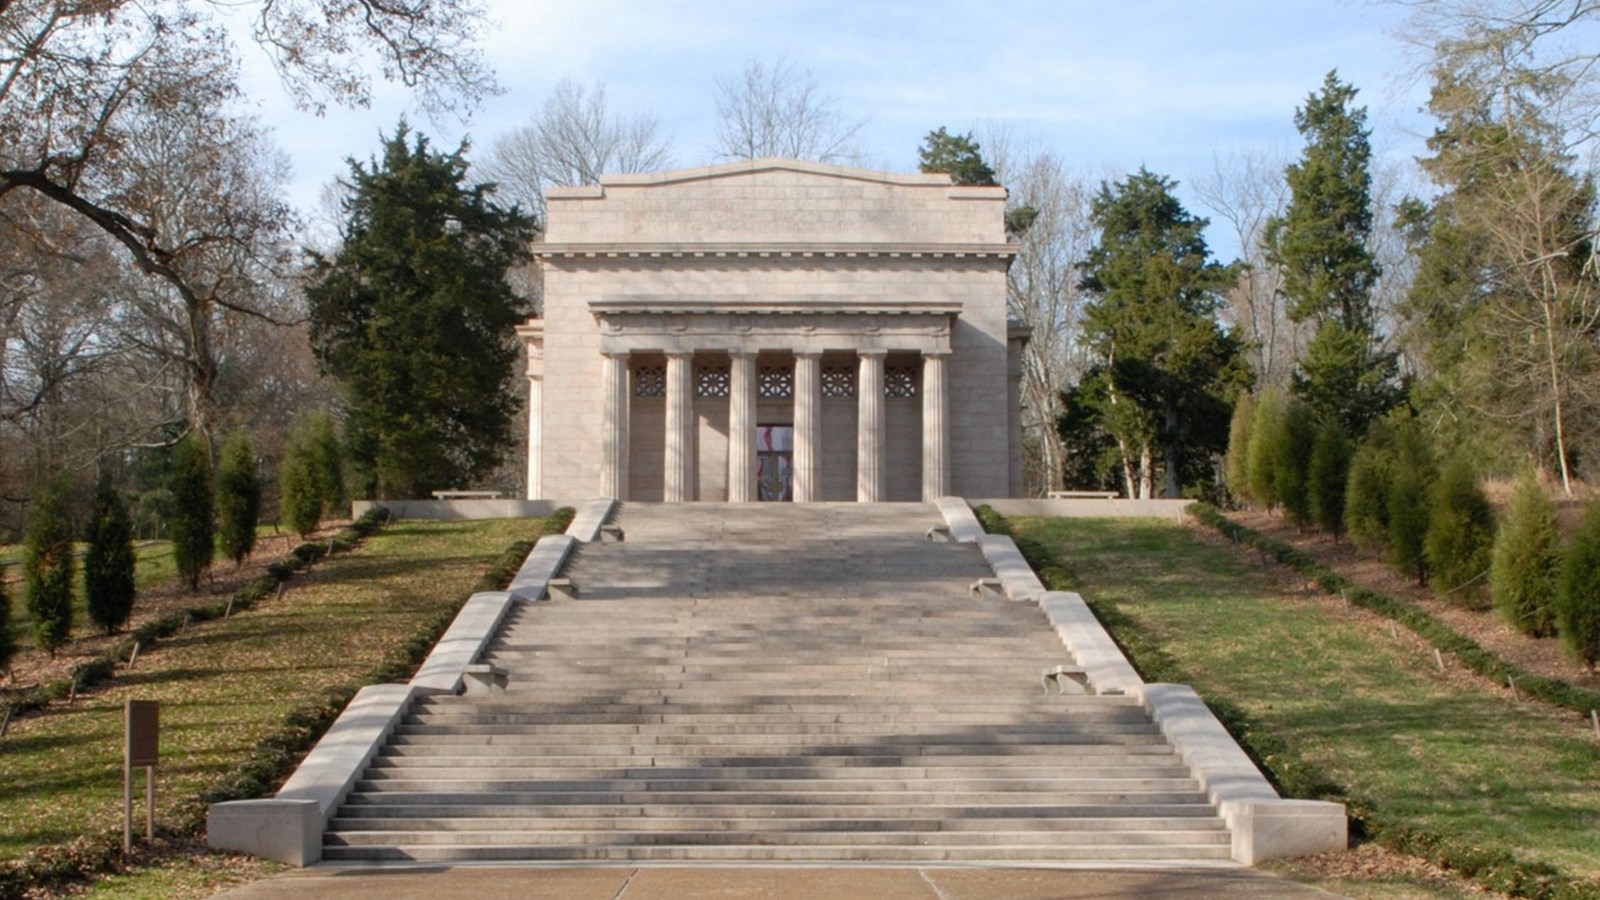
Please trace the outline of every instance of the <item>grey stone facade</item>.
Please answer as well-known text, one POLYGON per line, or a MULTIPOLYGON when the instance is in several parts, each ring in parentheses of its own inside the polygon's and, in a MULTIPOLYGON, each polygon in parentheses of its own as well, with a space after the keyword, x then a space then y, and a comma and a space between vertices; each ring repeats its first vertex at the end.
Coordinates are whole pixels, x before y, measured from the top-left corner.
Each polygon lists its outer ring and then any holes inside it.
POLYGON ((988 497, 1015 496, 1020 488, 1016 358, 1024 335, 1006 324, 1006 270, 1016 251, 1003 230, 1004 189, 953 185, 947 175, 893 174, 776 158, 664 173, 604 177, 599 186, 550 190, 546 239, 533 249, 544 271, 544 316, 519 329, 529 351, 530 395, 529 497, 569 500, 599 495, 635 500, 712 501, 760 499, 902 501, 952 494, 988 497))

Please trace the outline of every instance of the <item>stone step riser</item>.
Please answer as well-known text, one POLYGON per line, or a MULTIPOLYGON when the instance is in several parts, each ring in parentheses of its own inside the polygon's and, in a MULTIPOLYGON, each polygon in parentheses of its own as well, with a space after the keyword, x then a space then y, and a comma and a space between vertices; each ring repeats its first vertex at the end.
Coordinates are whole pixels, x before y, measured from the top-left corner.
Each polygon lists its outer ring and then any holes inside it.
MULTIPOLYGON (((401 724, 408 727, 450 729, 483 728, 487 734, 508 727, 540 728, 578 726, 600 731, 638 726, 661 726, 663 730, 702 729, 709 726, 737 726, 740 730, 783 726, 795 730, 810 730, 816 726, 843 725, 866 725, 874 727, 907 726, 917 729, 942 729, 951 725, 1006 728, 1029 724, 1024 716, 999 717, 983 713, 960 714, 923 711, 815 712, 671 711, 652 711, 609 710, 604 713, 452 713, 436 712, 403 716, 401 724)), ((1081 732, 1090 727, 1116 733, 1154 733, 1155 727, 1131 716, 1080 713, 1058 726, 1066 732, 1081 732)), ((1058 727, 1048 719, 1037 724, 1045 729, 1058 727)))
POLYGON ((1206 798, 1198 793, 1147 791, 1134 792, 992 791, 936 790, 926 785, 915 785, 915 789, 877 790, 869 786, 811 785, 815 790, 799 790, 786 786, 770 791, 732 789, 671 791, 663 790, 608 791, 558 790, 517 791, 495 788, 482 791, 406 790, 398 783, 380 791, 367 782, 360 782, 348 800, 349 804, 393 802, 421 805, 500 803, 523 806, 553 805, 662 804, 671 806, 722 805, 762 805, 785 808, 813 803, 828 805, 902 805, 922 802, 947 805, 989 805, 1015 803, 1021 798, 1040 804, 1063 806, 1103 806, 1122 803, 1152 805, 1207 804, 1206 798))
POLYGON ((469 746, 496 746, 514 748, 517 753, 539 752, 542 747, 553 753, 569 754, 575 745, 602 755, 674 753, 696 748, 732 755, 752 755, 752 748, 777 748, 789 751, 802 748, 846 753, 857 747, 865 750, 901 753, 912 747, 929 753, 931 748, 949 748, 949 752, 967 755, 997 752, 998 747, 1017 748, 1016 753, 1054 753, 1079 746, 1093 752, 1104 752, 1113 747, 1134 752, 1171 753, 1170 747, 1163 739, 1153 735, 1068 735, 1056 734, 1019 736, 993 734, 863 735, 853 732, 838 734, 655 735, 623 736, 636 739, 600 741, 593 734, 560 734, 545 732, 534 734, 394 734, 390 742, 401 745, 446 747, 469 746))
MULTIPOLYGON (((405 832, 436 831, 515 832, 547 832, 559 835, 579 833, 714 832, 865 832, 878 831, 942 833, 993 832, 1009 834, 1051 832, 1102 833, 1136 831, 1169 834, 1228 834, 1221 822, 1213 817, 1085 818, 992 817, 988 818, 713 818, 665 817, 565 818, 550 816, 528 817, 409 817, 365 815, 330 819, 330 831, 405 832)), ((563 843, 560 837, 551 837, 547 843, 563 843)))
POLYGON ((669 862, 674 861, 725 862, 863 862, 906 863, 1003 861, 1056 863, 1073 861, 1092 862, 1183 860, 1229 860, 1229 847, 1196 844, 1159 847, 1100 845, 1074 848, 1057 846, 913 847, 801 847, 745 845, 673 847, 651 846, 600 847, 520 846, 472 846, 324 847, 324 859, 331 862, 352 861, 606 861, 669 862))
POLYGON ((672 752, 660 752, 659 748, 638 753, 574 754, 571 747, 511 747, 504 745, 389 744, 376 759, 417 760, 474 760, 482 766, 486 757, 495 764, 555 766, 620 765, 691 765, 711 763, 744 766, 779 765, 802 766, 941 766, 1018 764, 1025 766, 1164 766, 1188 768, 1165 744, 1143 747, 1125 746, 1112 748, 1012 746, 1001 752, 964 752, 962 747, 902 749, 871 747, 820 748, 812 753, 729 754, 723 746, 673 748, 672 752))
POLYGON ((1017 803, 944 805, 928 802, 906 804, 818 803, 763 804, 731 803, 622 805, 618 804, 566 804, 547 806, 526 806, 513 803, 490 803, 481 797, 471 803, 414 803, 395 796, 362 798, 354 795, 336 811, 339 818, 516 818, 570 820, 604 819, 624 827, 630 822, 646 820, 661 822, 708 819, 815 820, 933 818, 949 822, 1006 819, 1048 819, 1064 821, 1132 818, 1156 821, 1176 818, 1221 825, 1210 806, 1198 803, 1063 804, 1017 803))
POLYGON ((1109 845, 1157 847, 1177 844, 1222 846, 1230 842, 1226 833, 1166 832, 1142 829, 1131 831, 1084 832, 1002 832, 998 833, 872 830, 855 832, 680 831, 671 833, 635 832, 578 833, 553 831, 335 831, 327 834, 326 846, 373 846, 469 844, 479 846, 506 845, 694 846, 707 845, 884 847, 903 846, 965 847, 1019 844, 1066 847, 1109 845))
POLYGON ((867 773, 855 778, 840 778, 831 773, 806 773, 792 777, 762 773, 709 778, 657 776, 630 778, 524 778, 498 772, 460 776, 448 773, 393 772, 382 770, 366 772, 367 777, 357 782, 356 790, 364 792, 436 792, 489 791, 511 793, 557 792, 627 792, 650 791, 681 793, 790 791, 800 793, 855 791, 890 792, 926 791, 931 794, 992 792, 1103 793, 1198 792, 1198 784, 1191 778, 1081 778, 1013 776, 993 778, 934 778, 901 772, 867 773))
POLYGON ((1003 765, 975 766, 832 765, 822 766, 661 766, 611 765, 601 762, 563 766, 519 765, 499 758, 490 763, 456 757, 441 761, 424 759, 377 758, 368 769, 368 780, 399 777, 418 779, 484 777, 518 779, 569 778, 580 773, 593 779, 719 778, 796 779, 800 778, 861 779, 870 778, 923 779, 1070 778, 1085 779, 1190 779, 1188 771, 1180 766, 1081 766, 1065 767, 1050 765, 1014 766, 1003 765))
POLYGON ((702 724, 650 721, 647 715, 644 722, 613 722, 609 723, 549 721, 542 723, 487 725, 404 724, 396 727, 396 734, 426 736, 457 736, 588 737, 601 740, 608 736, 638 734, 661 738, 694 736, 731 738, 792 735, 799 739, 835 735, 870 740, 885 737, 908 739, 919 737, 950 737, 951 728, 966 727, 974 734, 957 736, 969 739, 1053 742, 1057 739, 1099 737, 1110 739, 1158 736, 1156 726, 1121 723, 1085 723, 1081 725, 1040 725, 1033 729, 998 723, 960 723, 886 722, 881 718, 869 723, 708 721, 702 724))

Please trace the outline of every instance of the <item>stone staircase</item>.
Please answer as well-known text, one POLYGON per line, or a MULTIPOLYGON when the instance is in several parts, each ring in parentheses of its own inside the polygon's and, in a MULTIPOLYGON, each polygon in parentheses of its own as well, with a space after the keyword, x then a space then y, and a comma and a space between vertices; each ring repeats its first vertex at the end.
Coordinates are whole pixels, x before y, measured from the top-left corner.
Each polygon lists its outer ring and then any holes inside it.
POLYGON ((1070 659, 1035 604, 975 597, 967 586, 989 572, 975 546, 924 540, 924 529, 940 520, 933 507, 914 504, 625 505, 619 516, 626 542, 586 544, 568 570, 580 599, 519 604, 484 657, 511 672, 507 693, 480 697, 433 697, 418 701, 328 825, 325 860, 875 861, 879 862, 1228 860, 1231 837, 1186 768, 1141 708, 1127 697, 1045 696, 1039 672, 1070 659))

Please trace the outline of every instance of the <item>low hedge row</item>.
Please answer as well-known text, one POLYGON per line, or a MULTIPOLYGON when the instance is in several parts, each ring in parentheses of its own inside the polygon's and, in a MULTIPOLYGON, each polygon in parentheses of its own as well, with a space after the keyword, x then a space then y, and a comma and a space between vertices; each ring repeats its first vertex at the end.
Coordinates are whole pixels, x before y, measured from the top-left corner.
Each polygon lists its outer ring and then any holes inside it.
POLYGON ((1188 509, 1189 514, 1236 542, 1256 549, 1268 557, 1293 569, 1331 594, 1341 594, 1351 602, 1403 625, 1442 652, 1452 654, 1466 668, 1503 685, 1509 677, 1521 693, 1551 704, 1587 715, 1591 710, 1600 709, 1600 691, 1582 688, 1563 680, 1534 674, 1496 656, 1415 604, 1356 585, 1310 555, 1233 521, 1209 504, 1193 504, 1188 509))
MULTIPOLYGON (((1207 705, 1284 797, 1326 800, 1347 803, 1353 833, 1401 853, 1419 857, 1448 869, 1490 891, 1537 900, 1600 900, 1600 885, 1579 880, 1549 864, 1523 861, 1506 849, 1479 846, 1459 838, 1389 822, 1336 781, 1300 756, 1282 737, 1251 720, 1243 710, 1216 697, 1206 697, 1207 705)), ((1145 680, 1186 682, 1186 675, 1161 644, 1112 603, 1086 598, 1092 609, 1145 680)), ((1333 592, 1346 591, 1352 602, 1358 602, 1353 586, 1305 554, 1236 524, 1208 504, 1193 504, 1188 513, 1239 542, 1247 544, 1295 568, 1333 592), (1329 589, 1320 576, 1332 576, 1327 582, 1339 585, 1329 589), (1319 571, 1300 569, 1300 564, 1316 567, 1319 571)), ((1034 549, 1023 553, 1044 581, 1042 565, 1060 567, 1055 549, 1033 540, 1034 549)), ((1415 607, 1367 590, 1368 599, 1381 598, 1384 609, 1409 610, 1451 634, 1455 633, 1415 607)), ((990 533, 1012 533, 1008 523, 992 509, 978 517, 990 533)), ((1411 627, 1410 620, 1391 616, 1411 627)))

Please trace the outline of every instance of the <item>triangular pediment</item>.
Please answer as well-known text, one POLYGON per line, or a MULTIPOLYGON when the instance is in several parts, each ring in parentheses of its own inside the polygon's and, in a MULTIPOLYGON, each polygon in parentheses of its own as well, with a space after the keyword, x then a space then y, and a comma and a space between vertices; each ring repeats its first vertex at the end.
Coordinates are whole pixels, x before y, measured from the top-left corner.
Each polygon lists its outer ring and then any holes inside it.
POLYGON ((661 186, 691 182, 756 178, 769 173, 795 173, 830 180, 843 180, 891 185, 948 186, 953 184, 949 174, 897 173, 776 157, 769 157, 755 160, 744 160, 708 166, 653 173, 604 175, 600 179, 601 186, 661 186))

